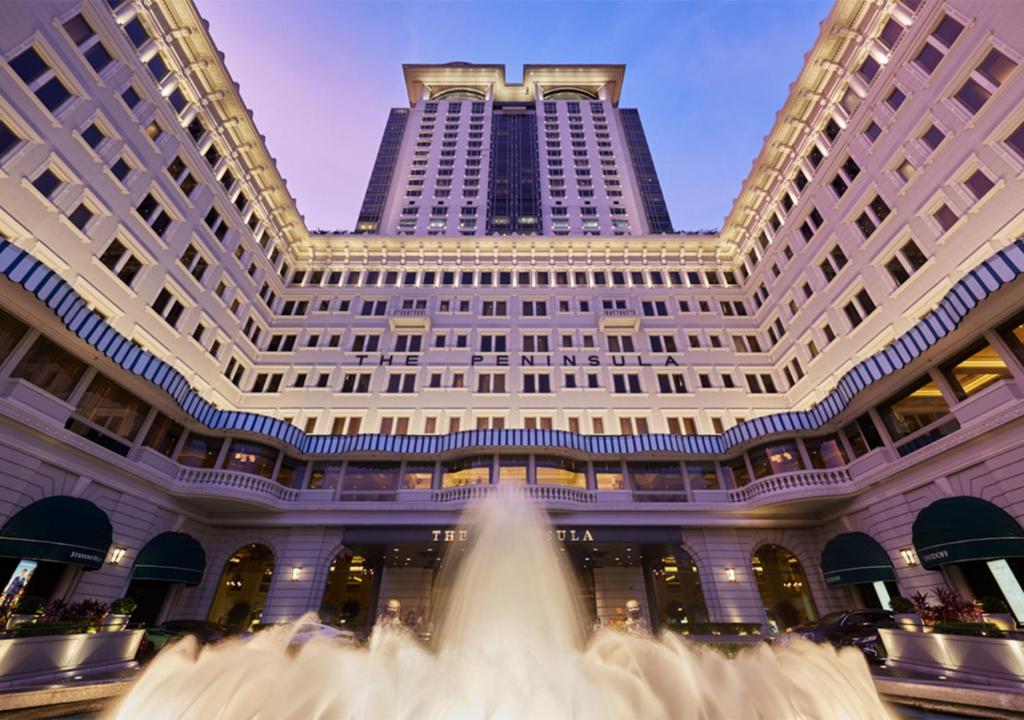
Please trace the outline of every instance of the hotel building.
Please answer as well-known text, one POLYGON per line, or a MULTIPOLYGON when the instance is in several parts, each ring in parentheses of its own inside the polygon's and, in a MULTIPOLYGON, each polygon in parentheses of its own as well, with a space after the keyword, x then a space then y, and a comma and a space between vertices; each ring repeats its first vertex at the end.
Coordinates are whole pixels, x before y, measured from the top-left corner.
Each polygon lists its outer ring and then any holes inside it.
POLYGON ((630 598, 639 601, 655 627, 735 622, 779 630, 835 609, 886 605, 889 598, 946 585, 969 597, 1000 596, 1024 619, 1024 144, 1024 7, 1013 1, 849 0, 832 9, 719 233, 674 232, 639 115, 621 105, 623 65, 526 65, 520 83, 507 82, 503 65, 406 65, 409 106, 391 110, 353 234, 310 233, 195 7, 184 1, 38 2, 5 5, 0 38, 0 569, 4 581, 22 559, 37 562, 27 593, 46 598, 138 598, 137 621, 203 617, 239 626, 292 619, 309 610, 366 630, 386 600, 399 599, 410 621, 430 629, 437 568, 470 534, 456 529, 464 505, 506 485, 547 509, 592 619, 614 623, 630 598))

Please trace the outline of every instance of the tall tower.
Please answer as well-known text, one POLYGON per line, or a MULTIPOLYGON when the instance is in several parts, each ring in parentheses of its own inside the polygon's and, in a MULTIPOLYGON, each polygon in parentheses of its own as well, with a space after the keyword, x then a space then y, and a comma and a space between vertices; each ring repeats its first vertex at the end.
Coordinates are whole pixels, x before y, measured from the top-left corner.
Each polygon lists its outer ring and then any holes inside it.
POLYGON ((404 66, 410 108, 392 108, 357 223, 356 232, 390 235, 554 235, 639 236, 672 231, 670 218, 637 110, 618 108, 625 67, 621 65, 525 65, 522 83, 507 83, 504 65, 450 64, 404 66))

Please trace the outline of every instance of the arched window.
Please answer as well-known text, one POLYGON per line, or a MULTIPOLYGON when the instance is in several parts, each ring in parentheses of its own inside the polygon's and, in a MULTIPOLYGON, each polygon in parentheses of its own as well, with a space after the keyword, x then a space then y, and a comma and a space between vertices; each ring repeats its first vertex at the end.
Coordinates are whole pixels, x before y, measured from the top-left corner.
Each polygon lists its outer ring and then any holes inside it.
POLYGON ((757 549, 752 559, 752 568, 771 631, 782 632, 818 617, 803 568, 793 553, 783 546, 767 544, 757 549))
POLYGON ((251 544, 239 549, 230 557, 223 570, 208 617, 211 622, 223 624, 233 630, 247 630, 260 621, 275 567, 275 558, 270 548, 261 544, 251 544))

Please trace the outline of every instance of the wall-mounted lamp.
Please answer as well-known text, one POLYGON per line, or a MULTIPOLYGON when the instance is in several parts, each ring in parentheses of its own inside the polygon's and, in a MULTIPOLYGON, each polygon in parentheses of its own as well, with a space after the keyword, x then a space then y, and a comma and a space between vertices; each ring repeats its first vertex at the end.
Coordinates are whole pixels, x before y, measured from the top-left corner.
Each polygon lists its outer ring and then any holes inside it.
POLYGON ((127 549, 122 547, 114 547, 110 553, 109 562, 112 565, 119 565, 126 557, 127 553, 127 549))
POLYGON ((726 576, 727 582, 733 583, 737 581, 736 570, 730 567, 725 569, 726 576))
POLYGON ((291 570, 291 581, 298 581, 301 579, 302 571, 302 566, 294 566, 291 570))
POLYGON ((917 566, 919 563, 915 550, 911 547, 901 548, 899 552, 903 560, 907 566, 917 566))

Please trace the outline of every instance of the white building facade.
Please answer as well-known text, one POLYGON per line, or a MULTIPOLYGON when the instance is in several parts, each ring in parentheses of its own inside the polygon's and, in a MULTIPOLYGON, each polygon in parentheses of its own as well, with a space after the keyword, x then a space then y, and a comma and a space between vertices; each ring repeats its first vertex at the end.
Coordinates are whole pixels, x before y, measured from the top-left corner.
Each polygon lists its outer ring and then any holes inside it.
POLYGON ((25 2, 5 8, 0 35, 0 430, 0 575, 25 558, 39 563, 28 592, 50 598, 137 597, 141 621, 191 617, 243 625, 284 620, 318 608, 330 620, 368 629, 385 599, 401 599, 411 622, 430 628, 440 558, 466 540, 456 523, 467 501, 510 485, 547 508, 577 577, 582 606, 599 622, 617 622, 628 599, 638 599, 658 628, 720 624, 721 632, 779 629, 827 612, 947 585, 970 597, 1003 596, 1022 619, 1023 532, 1024 256, 1024 16, 1019 4, 895 0, 841 3, 830 14, 720 233, 674 233, 637 114, 617 107, 625 73, 621 66, 526 66, 521 84, 505 83, 503 66, 457 64, 405 67, 410 106, 392 110, 354 234, 310 234, 196 10, 188 3, 25 2))

